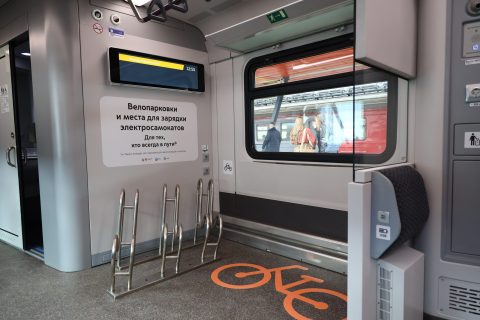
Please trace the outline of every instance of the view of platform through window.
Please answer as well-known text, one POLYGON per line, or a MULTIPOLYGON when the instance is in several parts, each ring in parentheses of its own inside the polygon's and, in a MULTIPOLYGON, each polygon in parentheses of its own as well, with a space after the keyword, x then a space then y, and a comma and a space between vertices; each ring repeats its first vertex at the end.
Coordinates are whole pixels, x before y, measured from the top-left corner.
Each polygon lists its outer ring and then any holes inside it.
POLYGON ((253 100, 255 149, 259 152, 309 152, 332 153, 353 153, 353 138, 355 134, 355 153, 372 154, 381 154, 386 150, 387 136, 387 115, 388 81, 381 81, 353 86, 349 86, 298 93, 272 97, 260 98, 253 100), (355 112, 353 97, 355 93, 355 112))
MULTIPOLYGON (((299 81, 353 72, 354 62, 353 47, 348 47, 343 49, 311 56, 303 57, 302 58, 288 61, 259 68, 255 72, 255 88, 267 87, 284 83, 291 83, 299 81)), ((367 66, 356 63, 355 70, 369 69, 367 66)))

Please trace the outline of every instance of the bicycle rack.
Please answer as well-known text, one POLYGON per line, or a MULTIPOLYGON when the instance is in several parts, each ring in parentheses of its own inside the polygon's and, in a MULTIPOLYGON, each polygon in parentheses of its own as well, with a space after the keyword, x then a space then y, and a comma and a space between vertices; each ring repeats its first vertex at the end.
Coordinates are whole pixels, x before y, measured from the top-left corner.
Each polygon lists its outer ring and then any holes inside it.
POLYGON ((165 259, 176 259, 175 273, 178 273, 182 246, 183 233, 183 229, 179 222, 179 210, 180 188, 177 184, 177 187, 176 185, 174 198, 167 198, 167 187, 166 183, 163 187, 163 194, 162 217, 162 229, 159 246, 159 255, 161 255, 162 259, 161 276, 164 277, 165 259), (166 210, 167 202, 174 202, 173 223, 173 231, 168 231, 168 226, 165 221, 166 221, 167 210, 166 210), (168 234, 172 234, 171 242, 170 255, 166 254, 168 234), (178 248, 177 255, 173 254, 175 241, 178 238, 178 248))
POLYGON ((134 206, 129 206, 125 205, 125 190, 122 190, 119 203, 119 209, 118 232, 114 237, 112 249, 111 265, 112 275, 112 284, 110 289, 112 293, 115 291, 115 281, 117 276, 128 276, 127 290, 130 290, 132 286, 133 269, 135 257, 136 234, 137 224, 139 196, 139 191, 137 188, 135 195, 134 206), (133 210, 133 217, 132 238, 130 242, 123 242, 123 231, 125 216, 125 210, 128 209, 133 210), (121 267, 121 250, 123 246, 127 246, 130 245, 130 253, 128 266, 121 267), (126 273, 121 271, 128 267, 128 271, 126 273))
POLYGON ((214 192, 214 183, 212 179, 208 182, 208 192, 207 196, 208 202, 207 207, 207 211, 204 217, 205 233, 205 237, 201 257, 201 262, 204 262, 206 248, 210 246, 214 246, 213 260, 216 260, 217 251, 221 238, 223 230, 223 220, 220 213, 214 219, 213 210, 213 206, 214 198, 213 200, 214 192), (219 231, 217 241, 212 242, 208 242, 210 235, 211 230, 218 225, 219 231))
POLYGON ((214 187, 213 180, 209 181, 207 194, 203 194, 203 181, 200 179, 197 184, 197 206, 195 212, 195 227, 193 240, 194 244, 188 247, 183 247, 183 229, 179 221, 180 188, 177 184, 175 188, 175 193, 173 198, 167 198, 167 185, 163 186, 162 216, 161 220, 158 255, 151 256, 142 260, 135 260, 135 250, 137 230, 139 195, 138 189, 135 195, 134 205, 130 206, 125 205, 125 190, 121 191, 119 207, 118 233, 114 236, 112 248, 111 267, 111 285, 108 293, 115 299, 186 273, 211 263, 217 260, 217 251, 221 239, 223 228, 223 223, 220 213, 214 218, 213 211, 213 205, 214 187), (133 287, 133 278, 134 266, 161 259, 160 266, 160 278, 153 280, 147 280, 141 281, 142 285, 133 287), (180 270, 180 261, 182 254, 185 250, 198 246, 202 243, 197 243, 197 230, 205 226, 205 236, 203 240, 200 263, 186 270, 180 270), (132 238, 130 242, 123 242, 124 232, 125 214, 126 210, 133 210, 133 217, 132 238), (165 264, 167 259, 176 259, 175 272, 169 276, 165 276, 165 264), (167 215, 167 203, 173 202, 173 226, 170 231, 166 221, 167 215), (128 276, 127 288, 120 291, 117 291, 116 278, 120 276, 128 276), (130 245, 130 251, 128 256, 122 259, 128 259, 128 264, 122 265, 121 248, 130 245), (211 246, 215 248, 211 260, 205 261, 205 255, 206 249, 211 246), (212 229, 218 226, 219 230, 217 240, 209 242, 212 229), (202 203, 205 196, 207 200, 206 214, 202 212, 202 203), (167 242, 170 236, 171 242, 169 248, 167 248, 167 242), (175 249, 175 243, 179 244, 176 252, 175 249))
POLYGON ((209 180, 207 194, 203 193, 203 180, 199 179, 197 183, 197 191, 195 216, 196 222, 194 233, 193 245, 196 246, 198 230, 205 227, 205 234, 201 258, 201 262, 204 263, 205 251, 208 246, 215 246, 213 258, 215 260, 223 229, 223 221, 220 214, 215 218, 213 214, 214 194, 214 184, 213 179, 209 180), (219 230, 218 239, 214 242, 208 242, 211 229, 218 225, 219 230), (207 198, 206 212, 203 214, 203 198, 207 198))
POLYGON ((196 209, 195 213, 196 221, 196 226, 195 226, 193 242, 196 246, 198 230, 204 227, 206 223, 206 217, 213 217, 214 187, 213 180, 210 180, 208 184, 208 190, 207 194, 203 193, 203 180, 199 179, 197 183, 196 209), (207 197, 207 204, 205 213, 203 213, 203 198, 207 197))

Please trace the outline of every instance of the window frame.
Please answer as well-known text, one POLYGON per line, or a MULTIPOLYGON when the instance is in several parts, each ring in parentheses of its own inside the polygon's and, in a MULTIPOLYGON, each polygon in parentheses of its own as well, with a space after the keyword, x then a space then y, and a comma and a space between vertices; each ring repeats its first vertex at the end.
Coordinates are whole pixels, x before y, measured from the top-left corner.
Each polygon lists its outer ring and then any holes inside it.
POLYGON ((256 160, 265 160, 303 162, 345 163, 370 164, 382 164, 392 157, 396 149, 397 129, 398 85, 398 80, 397 76, 383 70, 373 69, 362 70, 293 82, 255 88, 255 73, 257 69, 267 66, 342 49, 354 46, 353 33, 343 36, 337 37, 311 44, 253 58, 246 64, 244 75, 245 131, 245 145, 248 156, 256 160), (380 81, 388 81, 386 148, 382 154, 328 153, 270 152, 257 151, 255 147, 254 100, 258 99, 333 88, 380 81))

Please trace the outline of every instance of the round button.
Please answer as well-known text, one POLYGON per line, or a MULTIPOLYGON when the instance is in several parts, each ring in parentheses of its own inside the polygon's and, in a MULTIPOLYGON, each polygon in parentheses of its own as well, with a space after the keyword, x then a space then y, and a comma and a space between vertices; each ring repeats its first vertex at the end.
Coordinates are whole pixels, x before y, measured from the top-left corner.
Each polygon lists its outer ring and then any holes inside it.
POLYGON ((121 21, 120 16, 119 16, 116 14, 112 14, 110 18, 111 22, 115 25, 119 25, 121 21))
POLYGON ((92 12, 92 17, 97 21, 99 21, 103 19, 103 13, 102 11, 98 9, 94 9, 92 12))

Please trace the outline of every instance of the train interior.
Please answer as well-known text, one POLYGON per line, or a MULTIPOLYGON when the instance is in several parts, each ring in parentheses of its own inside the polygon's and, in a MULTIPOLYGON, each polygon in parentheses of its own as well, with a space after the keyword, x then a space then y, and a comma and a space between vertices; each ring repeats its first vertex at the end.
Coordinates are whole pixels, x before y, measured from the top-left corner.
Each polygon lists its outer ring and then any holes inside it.
POLYGON ((5 319, 145 319, 234 319, 480 320, 480 240, 477 196, 480 185, 480 0, 122 0, 28 1, 0 0, 0 148, 5 156, 0 162, 0 305, 5 319))

